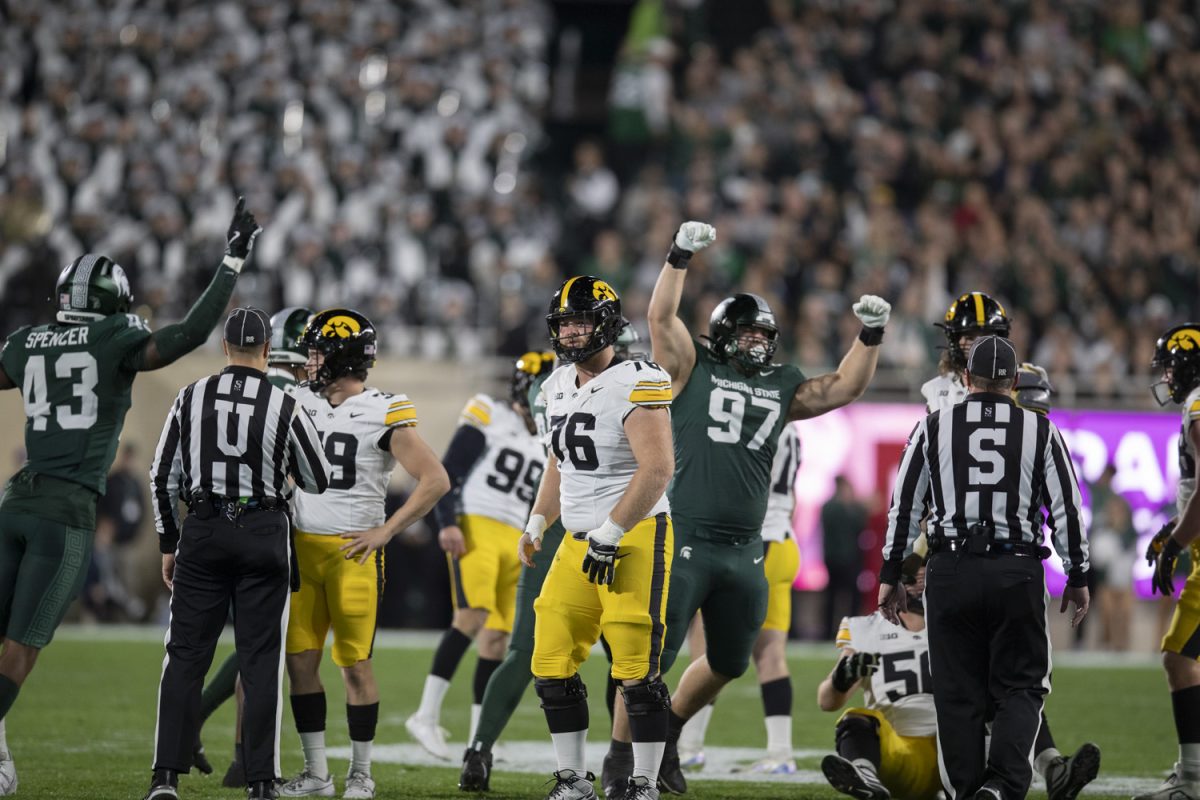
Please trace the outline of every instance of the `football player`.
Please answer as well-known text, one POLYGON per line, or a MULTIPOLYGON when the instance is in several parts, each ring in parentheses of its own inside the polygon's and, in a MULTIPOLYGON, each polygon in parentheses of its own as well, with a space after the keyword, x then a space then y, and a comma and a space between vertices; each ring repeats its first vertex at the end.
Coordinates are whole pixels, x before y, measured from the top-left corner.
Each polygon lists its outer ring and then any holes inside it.
MULTIPOLYGON (((271 348, 268 358, 267 381, 291 394, 299 382, 306 380, 305 365, 308 356, 298 341, 312 313, 307 307, 285 308, 271 317, 271 348)), ((234 756, 222 780, 222 785, 231 788, 241 787, 247 783, 240 757, 243 700, 238 673, 237 653, 233 652, 221 663, 213 677, 204 688, 201 702, 200 723, 201 729, 213 712, 236 693, 237 703, 234 756)), ((207 775, 213 771, 198 735, 194 756, 195 766, 207 775)))
POLYGON ((228 230, 226 253, 210 284, 181 321, 152 333, 147 321, 129 312, 134 298, 123 268, 108 257, 94 253, 81 256, 63 269, 56 284, 57 315, 54 323, 18 329, 7 338, 0 359, 0 389, 20 388, 26 413, 25 446, 28 461, 7 484, 0 502, 0 796, 15 793, 18 777, 6 742, 4 721, 30 671, 83 584, 90 559, 98 498, 103 493, 131 398, 131 388, 137 373, 162 368, 202 345, 221 317, 260 228, 240 197, 228 230))
POLYGON ((553 364, 553 354, 529 352, 516 361, 505 402, 478 393, 468 401, 442 461, 453 486, 435 508, 440 545, 447 555, 454 611, 452 625, 444 634, 436 650, 417 711, 406 720, 406 729, 428 751, 439 758, 450 759, 440 718, 442 702, 455 670, 473 639, 477 640, 478 657, 474 678, 474 693, 468 742, 473 742, 487 682, 502 661, 514 620, 516 587, 521 570, 516 547, 544 469, 544 450, 539 439, 527 396, 532 379, 553 364))
POLYGON ((1200 425, 1193 424, 1200 418, 1200 323, 1188 323, 1167 330, 1157 341, 1152 366, 1163 371, 1162 378, 1151 388, 1160 406, 1172 402, 1182 405, 1182 427, 1179 443, 1180 477, 1177 490, 1177 506, 1181 515, 1155 537, 1148 555, 1154 561, 1153 590, 1174 597, 1174 573, 1178 557, 1186 547, 1190 549, 1192 567, 1176 604, 1169 629, 1162 641, 1163 663, 1170 691, 1180 755, 1170 776, 1158 790, 1137 796, 1135 800, 1200 800, 1200 629, 1200 501, 1196 501, 1197 455, 1200 450, 1200 425))
MULTIPOLYGON (((766 301, 753 294, 737 294, 722 301, 711 315, 708 344, 693 339, 678 314, 688 260, 716 240, 713 226, 694 221, 683 223, 673 240, 650 302, 649 319, 653 356, 671 378, 673 394, 672 419, 678 462, 670 494, 679 532, 662 665, 669 670, 696 611, 701 611, 709 651, 686 668, 672 701, 670 737, 660 776, 660 786, 679 794, 687 789, 675 745, 684 722, 712 701, 723 685, 745 673, 767 611, 769 590, 764 571, 761 529, 770 493, 771 471, 781 430, 789 421, 814 417, 850 403, 864 392, 874 372, 890 305, 879 297, 863 296, 852 309, 865 326, 836 371, 807 380, 796 366, 773 363, 779 329, 766 301)), ((614 727, 614 741, 629 741, 620 707, 614 727)), ((616 774, 621 753, 611 746, 610 765, 616 774)))
POLYGON ((554 800, 588 800, 595 797, 592 774, 586 771, 584 751, 588 726, 587 691, 577 671, 602 633, 613 653, 612 677, 620 682, 632 729, 633 769, 624 794, 630 800, 646 800, 658 797, 655 781, 665 744, 670 697, 659 673, 673 546, 669 507, 665 491, 674 469, 669 406, 672 398, 669 376, 650 361, 617 361, 612 347, 625 324, 616 292, 606 282, 586 275, 569 278, 552 297, 547 321, 556 356, 567 364, 555 370, 542 388, 551 425, 546 469, 520 547, 522 564, 530 568, 548 523, 560 517, 571 536, 564 535, 534 606, 536 613, 532 671, 556 751, 555 785, 548 796, 554 800))
POLYGON ((370 773, 370 754, 378 719, 379 694, 371 663, 379 596, 382 592, 383 548, 397 534, 429 512, 450 486, 444 467, 417 431, 417 413, 407 396, 389 394, 365 385, 376 355, 376 332, 370 321, 355 310, 336 308, 319 312, 308 322, 299 344, 308 350, 307 383, 295 389, 295 397, 316 425, 333 472, 328 491, 319 497, 295 496, 292 508, 301 589, 292 598, 286 645, 292 709, 304 752, 305 766, 301 773, 279 787, 281 796, 332 796, 335 791, 325 752, 326 697, 318 672, 328 631, 333 630, 332 660, 341 670, 347 697, 346 711, 352 752, 343 798, 372 798, 376 787, 370 773), (385 492, 397 462, 418 482, 406 502, 389 517, 385 517, 385 492))
MULTIPOLYGON (((946 312, 944 322, 935 324, 945 330, 947 345, 939 365, 939 376, 924 384, 921 391, 927 402, 927 410, 931 413, 951 407, 965 399, 966 353, 978 337, 992 334, 1007 337, 1010 329, 1010 321, 1002 305, 984 292, 969 292, 959 297, 946 312)), ((1042 721, 1035 744, 1034 768, 1046 782, 1049 800, 1074 800, 1083 787, 1096 778, 1100 766, 1101 752, 1094 743, 1085 743, 1070 757, 1063 756, 1057 748, 1043 710, 1042 721)), ((1026 362, 1019 371, 1013 397, 1020 405, 1025 398, 1034 404, 1029 409, 1039 413, 1048 413, 1051 388, 1044 369, 1026 362)))
POLYGON ((835 643, 841 654, 831 673, 818 685, 818 706, 827 713, 841 709, 861 685, 866 706, 847 709, 838 720, 836 731, 836 755, 825 756, 820 766, 828 781, 839 792, 865 800, 887 800, 891 795, 906 800, 933 800, 942 789, 937 758, 936 715, 931 690, 928 645, 922 604, 926 545, 922 535, 903 564, 902 581, 908 593, 908 610, 900 614, 902 628, 887 621, 878 610, 871 615, 843 618, 835 643))
MULTIPOLYGON (((799 567, 800 554, 792 535, 792 517, 795 507, 794 483, 800 464, 800 441, 795 426, 785 426, 780 437, 771 473, 771 488, 762 530, 765 559, 763 563, 769 589, 766 618, 755 642, 752 655, 763 705, 767 737, 766 756, 750 766, 749 771, 766 774, 793 774, 796 770, 792 749, 792 687, 786 657, 786 642, 791 623, 792 589, 799 567)), ((690 719, 681 732, 678 746, 682 769, 702 769, 704 762, 703 742, 714 706, 710 703, 690 719)), ((693 620, 689 636, 689 650, 693 661, 704 652, 703 628, 698 618, 693 620)))

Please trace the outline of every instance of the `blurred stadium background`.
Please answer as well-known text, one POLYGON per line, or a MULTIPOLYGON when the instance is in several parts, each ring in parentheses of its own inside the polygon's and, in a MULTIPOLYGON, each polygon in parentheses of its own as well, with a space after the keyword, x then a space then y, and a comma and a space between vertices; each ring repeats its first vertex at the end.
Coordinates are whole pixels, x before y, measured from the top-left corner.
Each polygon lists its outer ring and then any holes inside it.
MULTIPOLYGON (((768 297, 785 330, 781 354, 813 374, 831 369, 858 330, 848 304, 864 292, 894 303, 879 372, 863 404, 800 427, 807 460, 799 477, 796 528, 803 556, 792 636, 824 639, 827 577, 820 519, 837 475, 846 474, 869 518, 848 557, 857 595, 834 602, 870 608, 882 515, 900 447, 921 410, 918 386, 934 375, 943 335, 933 324, 962 291, 985 290, 1004 303, 1022 356, 1046 367, 1057 390, 1055 418, 1065 429, 1088 497, 1102 602, 1078 637, 1056 626, 1058 646, 1154 653, 1170 605, 1148 598, 1140 553, 1144 541, 1173 511, 1178 417, 1153 406, 1149 363, 1157 333, 1200 312, 1200 3, 1190 0, 736 0, 254 0, 216 3, 179 0, 12 0, 0 5, 0 314, 5 331, 51 318, 50 296, 60 268, 84 251, 104 251, 129 272, 139 311, 156 326, 179 317, 209 279, 236 193, 243 193, 265 229, 239 285, 237 303, 266 307, 351 305, 374 319, 384 354, 371 382, 415 397, 429 443, 444 448, 462 403, 478 390, 499 391, 513 356, 546 345, 544 306, 563 276, 585 272, 602 276, 622 292, 626 313, 645 334, 644 309, 672 233, 687 218, 714 222, 721 239, 691 268, 683 308, 699 333, 718 299, 736 289, 768 297)), ((121 467, 125 488, 108 507, 97 566, 78 615, 86 621, 163 621, 153 530, 134 506, 165 409, 179 386, 220 366, 215 336, 205 353, 139 379, 124 441, 135 449, 121 467)), ((389 547, 385 626, 437 628, 449 621, 449 595, 442 557, 429 530, 417 526, 389 547)), ((19 464, 21 401, 13 391, 0 398, 0 437, 19 464)))

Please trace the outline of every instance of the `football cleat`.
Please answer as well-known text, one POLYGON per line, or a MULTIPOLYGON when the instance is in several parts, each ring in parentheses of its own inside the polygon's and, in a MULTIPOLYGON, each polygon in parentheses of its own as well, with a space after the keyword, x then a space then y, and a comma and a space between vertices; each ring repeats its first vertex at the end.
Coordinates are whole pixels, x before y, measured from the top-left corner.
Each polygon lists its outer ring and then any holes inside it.
POLYGON ((240 760, 234 760, 230 764, 222 780, 222 786, 228 788, 239 788, 247 785, 245 769, 240 760))
POLYGON ((1093 743, 1085 743, 1072 756, 1055 758, 1047 768, 1045 776, 1047 788, 1048 800, 1074 800, 1085 786, 1096 778, 1100 767, 1101 755, 1099 748, 1093 743))
POLYGON ((370 774, 364 771, 351 769, 348 773, 342 798, 346 800, 374 800, 376 785, 370 774))
POLYGON ((255 782, 247 787, 247 800, 277 800, 279 796, 275 785, 275 781, 262 780, 255 782))
POLYGON ((201 741, 197 740, 193 752, 193 765, 202 773, 206 775, 212 774, 213 768, 210 762, 207 758, 204 747, 201 741))
POLYGON ((706 757, 703 749, 699 749, 681 748, 679 754, 681 769, 686 772, 699 771, 703 770, 706 763, 706 757))
MULTIPOLYGON (((178 800, 179 796, 176 787, 166 784, 160 784, 151 787, 144 800, 178 800)), ((4 794, 15 794, 15 784, 12 791, 6 792, 4 794)))
POLYGON ((490 751, 468 748, 464 753, 458 788, 463 791, 484 792, 489 791, 490 775, 494 755, 490 751))
POLYGON ((1173 772, 1159 788, 1153 791, 1134 796, 1133 800, 1200 800, 1200 782, 1182 780, 1179 776, 1179 766, 1177 763, 1173 772))
POLYGON ((856 763, 837 755, 830 754, 822 760, 821 769, 831 786, 840 793, 865 800, 889 800, 890 792, 880 781, 874 769, 865 766, 866 762, 856 763))
POLYGON ((634 764, 631 750, 624 753, 614 753, 611 749, 603 758, 600 780, 605 797, 609 800, 622 800, 628 787, 628 782, 632 775, 634 764))
POLYGON ((413 714, 406 719, 405 726, 410 735, 430 754, 440 759, 451 760, 452 756, 446 742, 448 731, 435 722, 417 714, 413 714))
POLYGON ((546 800, 596 800, 596 796, 592 782, 596 777, 590 772, 580 775, 571 769, 557 771, 553 773, 555 785, 547 795, 546 800))
POLYGON ((296 776, 280 785, 278 794, 282 797, 305 797, 309 796, 334 797, 335 791, 332 775, 328 775, 323 778, 315 775, 306 769, 296 776))
POLYGON ((789 757, 768 756, 755 762, 746 768, 745 772, 768 775, 788 775, 795 774, 797 770, 794 760, 789 757))
POLYGON ((9 752, 5 751, 0 751, 0 796, 7 796, 15 794, 18 786, 18 779, 13 758, 9 752))
POLYGON ((981 788, 974 793, 973 800, 1003 800, 1003 795, 999 788, 985 783, 981 788))
POLYGON ((657 786, 661 791, 673 794, 684 794, 687 790, 687 782, 682 770, 676 742, 668 741, 666 747, 661 764, 657 782, 657 786))
POLYGON ((659 800, 660 794, 655 784, 645 777, 629 777, 623 800, 659 800))

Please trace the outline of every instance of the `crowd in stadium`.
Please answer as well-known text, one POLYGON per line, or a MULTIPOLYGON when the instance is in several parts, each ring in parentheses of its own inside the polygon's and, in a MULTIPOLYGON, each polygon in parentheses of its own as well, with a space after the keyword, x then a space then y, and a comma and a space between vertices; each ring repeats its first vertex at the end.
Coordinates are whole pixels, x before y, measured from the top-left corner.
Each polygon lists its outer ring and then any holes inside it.
POLYGON ((1018 347, 1047 368, 1060 391, 1143 403, 1153 336, 1171 321, 1197 312, 1200 153, 1191 134, 1200 122, 1200 36, 1189 2, 1032 3, 867 0, 853 3, 768 2, 769 22, 746 44, 725 46, 714 8, 692 3, 641 4, 612 80, 607 137, 579 143, 567 172, 540 159, 552 83, 545 3, 513 0, 470 3, 309 2, 231 4, 147 3, 122 12, 81 0, 61 4, 9 3, 0 56, 0 269, 3 311, 12 326, 37 319, 57 268, 85 249, 103 249, 122 263, 157 314, 171 319, 209 274, 234 186, 244 193, 266 229, 242 294, 263 306, 347 304, 373 315, 393 346, 430 355, 516 354, 539 342, 544 301, 562 274, 591 270, 624 289, 631 318, 643 311, 664 244, 683 218, 714 222, 720 238, 685 300, 700 328, 715 300, 732 286, 763 293, 784 319, 791 355, 809 368, 832 364, 855 332, 846 300, 868 291, 896 300, 884 366, 911 371, 913 388, 935 368, 941 336, 931 325, 962 290, 988 290, 1008 306, 1018 347))

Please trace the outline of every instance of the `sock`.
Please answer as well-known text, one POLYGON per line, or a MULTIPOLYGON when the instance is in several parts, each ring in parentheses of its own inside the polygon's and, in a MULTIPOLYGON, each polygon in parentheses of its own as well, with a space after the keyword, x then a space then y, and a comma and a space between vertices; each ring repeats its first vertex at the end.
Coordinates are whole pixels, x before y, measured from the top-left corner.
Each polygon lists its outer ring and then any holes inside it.
POLYGON ((479 721, 482 711, 482 704, 472 704, 470 710, 470 721, 468 742, 474 742, 476 737, 476 733, 479 721))
POLYGON ((505 658, 489 680, 483 699, 479 721, 472 744, 476 750, 490 750, 518 706, 532 678, 530 653, 510 649, 505 658))
POLYGON ((627 760, 633 757, 633 753, 632 744, 628 742, 624 742, 614 739, 610 740, 609 754, 617 757, 621 760, 627 760))
POLYGON ((1035 771, 1045 779, 1048 779, 1047 770, 1061 757, 1061 753, 1054 747, 1049 747, 1038 752, 1034 759, 1033 764, 1035 771))
POLYGON ((480 657, 477 661, 473 680, 474 700, 471 709, 471 718, 468 741, 473 742, 481 713, 481 707, 486 690, 492 676, 501 665, 502 661, 480 657))
POLYGON ((377 726, 379 710, 379 702, 370 704, 358 705, 346 704, 347 719, 352 748, 352 754, 350 772, 360 771, 370 775, 371 749, 377 726))
POLYGON ((667 741, 673 743, 678 743, 682 730, 687 722, 672 709, 668 709, 668 728, 667 741))
POLYGON ((792 716, 777 715, 765 718, 767 734, 767 748, 768 754, 790 758, 792 754, 792 716))
POLYGON ((861 760, 871 765, 874 771, 878 773, 878 767, 881 762, 881 748, 878 732, 878 724, 876 720, 858 715, 848 715, 836 728, 836 750, 839 756, 858 764, 861 760))
POLYGON ((786 754, 791 758, 792 746, 791 715, 793 700, 793 693, 790 677, 787 676, 761 684, 760 689, 763 705, 768 742, 767 749, 770 754, 786 754))
POLYGON ((204 686, 201 696, 201 710, 200 721, 202 725, 217 708, 234 695, 239 668, 237 654, 235 651, 222 662, 210 681, 204 686))
POLYGON ((0 674, 0 719, 6 718, 8 712, 13 705, 20 690, 20 686, 5 675, 0 674))
POLYGON ((1170 693, 1180 749, 1179 766, 1179 779, 1187 781, 1200 781, 1200 686, 1195 686, 1170 693))
POLYGON ((552 733, 551 735, 556 754, 557 768, 560 771, 568 769, 581 776, 586 774, 585 746, 587 737, 587 729, 560 733, 552 733))
POLYGON ((471 638, 452 626, 444 633, 435 652, 429 674, 445 679, 448 683, 452 678, 461 660, 471 643, 471 638))
POLYGON ((325 725, 327 713, 326 696, 323 692, 290 695, 290 699, 297 730, 300 736, 305 760, 305 769, 316 776, 323 778, 329 775, 329 771, 325 747, 325 725))
POLYGON ((679 737, 679 746, 681 750, 698 751, 703 749, 707 729, 713 713, 714 704, 710 703, 704 707, 685 723, 679 737))
POLYGON ((449 681, 436 675, 431 674, 426 676, 425 682, 417 714, 420 718, 431 720, 434 724, 438 724, 440 720, 440 712, 444 697, 448 690, 450 685, 449 681))
POLYGON ((652 742, 635 742, 631 743, 634 761, 633 777, 646 777, 650 782, 651 786, 655 785, 666 746, 666 741, 652 742))

